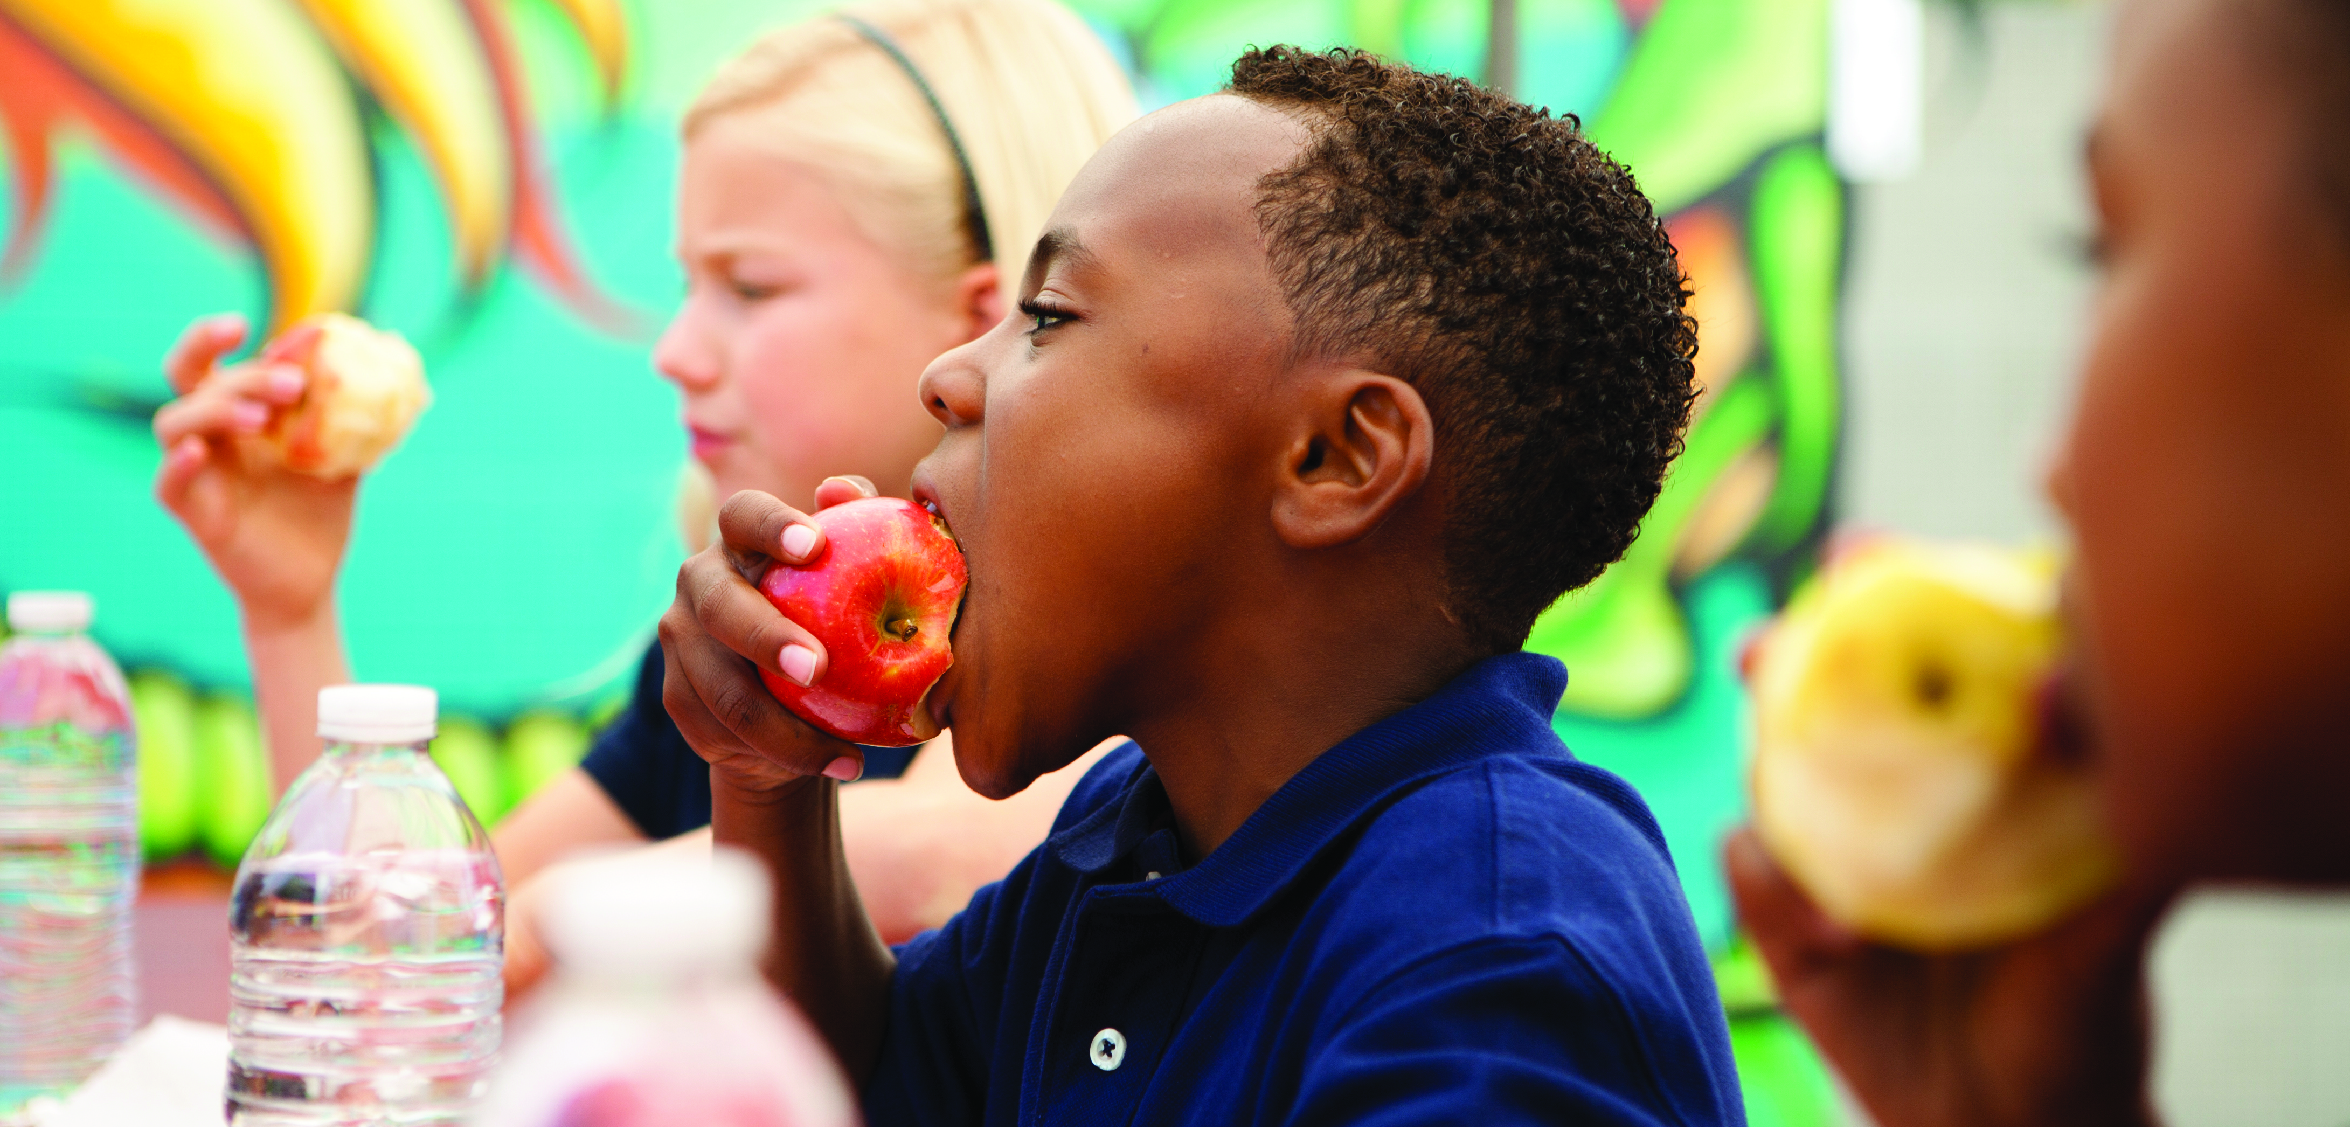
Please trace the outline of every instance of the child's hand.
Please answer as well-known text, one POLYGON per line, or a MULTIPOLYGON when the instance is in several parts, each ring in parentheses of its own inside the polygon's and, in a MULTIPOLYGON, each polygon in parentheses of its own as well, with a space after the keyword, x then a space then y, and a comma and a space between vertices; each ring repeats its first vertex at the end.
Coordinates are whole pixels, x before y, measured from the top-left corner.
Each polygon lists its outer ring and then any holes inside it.
MULTIPOLYGON (((679 572, 676 601, 660 622, 660 637, 666 666, 663 701, 690 745, 712 765, 714 782, 745 792, 785 791, 819 774, 847 781, 862 773, 862 754, 856 746, 815 730, 783 707, 759 680, 759 669, 809 685, 822 677, 827 662, 824 647, 812 634, 777 611, 755 585, 769 567, 807 562, 822 550, 823 532, 803 514, 768 494, 745 490, 728 499, 719 513, 720 542, 689 559, 679 572)), ((875 493, 863 478, 832 478, 816 492, 819 508, 875 493)))
POLYGON ((153 429, 165 454, 154 485, 157 499, 178 518, 238 599, 249 621, 261 626, 304 621, 327 607, 348 537, 356 487, 355 478, 329 483, 272 465, 252 465, 239 454, 237 438, 261 432, 274 414, 300 401, 307 377, 299 366, 252 362, 219 369, 215 362, 242 342, 248 329, 242 316, 228 314, 197 320, 185 332, 164 361, 165 373, 180 397, 156 412, 153 429))
POLYGON ((1768 855, 1751 830, 1740 830, 1725 847, 1725 862, 1742 923, 1770 967, 1785 1008, 1804 1026, 1880 1127, 2150 1124, 2154 1120, 2145 1098, 2146 1037, 2141 981, 2145 942, 2163 907, 2162 898, 2113 893, 2049 930, 2000 947, 1954 955, 1923 955, 1867 942, 1824 917, 1768 855))

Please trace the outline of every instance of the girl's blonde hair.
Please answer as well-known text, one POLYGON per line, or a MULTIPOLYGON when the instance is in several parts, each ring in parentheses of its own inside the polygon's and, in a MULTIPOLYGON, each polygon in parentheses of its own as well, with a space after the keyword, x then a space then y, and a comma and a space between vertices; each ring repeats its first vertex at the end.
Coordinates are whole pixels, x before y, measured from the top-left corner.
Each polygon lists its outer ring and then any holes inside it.
MULTIPOLYGON (((1102 142, 1136 115, 1132 91, 1104 44, 1077 16, 1049 0, 866 0, 840 10, 878 29, 897 44, 934 91, 968 156, 1004 289, 1014 289, 1032 246, 1063 188, 1102 142)), ((719 69, 684 116, 687 140, 714 119, 739 113, 757 114, 761 140, 830 177, 839 197, 867 234, 931 277, 947 278, 976 263, 961 170, 931 107, 902 68, 844 20, 818 17, 768 34, 719 69)))

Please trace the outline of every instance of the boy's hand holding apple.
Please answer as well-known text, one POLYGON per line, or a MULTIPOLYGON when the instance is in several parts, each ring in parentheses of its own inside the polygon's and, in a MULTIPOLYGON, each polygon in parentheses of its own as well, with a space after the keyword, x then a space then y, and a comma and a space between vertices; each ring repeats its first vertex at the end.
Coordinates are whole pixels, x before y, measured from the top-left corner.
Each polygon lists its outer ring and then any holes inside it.
MULTIPOLYGON (((880 1008, 894 960, 875 932, 850 875, 835 788, 825 780, 852 781, 863 772, 859 747, 796 715, 763 683, 778 679, 805 689, 823 685, 828 674, 855 682, 841 667, 872 656, 830 653, 819 631, 786 616, 758 585, 776 569, 822 568, 831 544, 822 522, 764 493, 743 490, 725 501, 719 514, 719 542, 688 560, 680 570, 677 597, 658 629, 665 663, 663 703, 691 747, 710 763, 713 838, 765 858, 775 887, 776 941, 768 955, 767 976, 823 1029, 854 1075, 863 1073, 880 1042, 880 1008)), ((877 495, 863 478, 831 478, 815 492, 819 511, 877 495)))
POLYGON ((719 515, 721 541, 681 569, 678 599, 660 627, 667 669, 664 702, 692 745, 713 764, 714 780, 748 793, 778 792, 817 774, 848 781, 862 773, 861 754, 851 740, 883 744, 920 743, 939 732, 926 706, 927 692, 952 661, 948 641, 966 577, 961 557, 935 519, 909 502, 879 497, 863 478, 832 478, 818 488, 818 515, 803 514, 766 494, 748 490, 729 499, 719 515))

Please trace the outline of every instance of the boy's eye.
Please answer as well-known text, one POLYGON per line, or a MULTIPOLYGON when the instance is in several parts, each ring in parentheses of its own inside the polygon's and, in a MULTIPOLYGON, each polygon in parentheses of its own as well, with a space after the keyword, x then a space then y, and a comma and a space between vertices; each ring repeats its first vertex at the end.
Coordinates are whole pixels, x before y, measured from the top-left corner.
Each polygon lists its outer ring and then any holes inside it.
POLYGON ((1030 320, 1030 325, 1026 331, 1031 336, 1074 320, 1074 316, 1067 311, 1049 304, 1032 300, 1020 303, 1019 308, 1022 314, 1030 320))
POLYGON ((2110 241, 2101 225, 2086 232, 2077 232, 2068 237, 2070 256, 2083 265, 2093 270, 2102 270, 2107 266, 2110 258, 2110 241))

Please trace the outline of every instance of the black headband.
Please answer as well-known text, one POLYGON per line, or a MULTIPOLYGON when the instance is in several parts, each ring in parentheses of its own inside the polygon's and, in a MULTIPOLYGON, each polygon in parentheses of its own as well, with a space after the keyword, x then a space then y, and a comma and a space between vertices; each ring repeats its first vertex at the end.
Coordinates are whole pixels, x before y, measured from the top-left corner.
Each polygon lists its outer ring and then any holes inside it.
POLYGON ((990 261, 994 258, 992 240, 972 166, 962 143, 940 100, 915 64, 886 33, 870 23, 855 16, 837 13, 835 17, 891 59, 903 72, 927 103, 943 132, 959 168, 963 188, 965 223, 980 261, 990 261))

